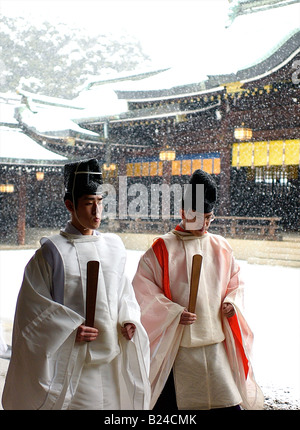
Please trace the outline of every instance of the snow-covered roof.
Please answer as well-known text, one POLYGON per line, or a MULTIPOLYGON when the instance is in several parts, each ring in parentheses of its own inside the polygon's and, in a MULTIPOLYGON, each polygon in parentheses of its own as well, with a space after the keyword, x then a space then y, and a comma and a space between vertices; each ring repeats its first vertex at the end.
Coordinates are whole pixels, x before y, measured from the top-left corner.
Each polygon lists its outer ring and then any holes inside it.
POLYGON ((130 72, 126 71, 118 72, 114 70, 99 76, 94 76, 88 79, 81 88, 81 91, 89 89, 93 86, 105 85, 109 83, 118 82, 132 80, 137 80, 144 79, 162 72, 170 68, 165 68, 157 70, 142 69, 133 71, 135 72, 130 72))
POLYGON ((186 47, 186 53, 181 56, 179 64, 159 74, 143 80, 123 82, 123 92, 162 90, 202 82, 205 89, 205 82, 210 76, 227 75, 235 74, 239 71, 250 68, 272 56, 294 35, 300 31, 300 2, 297 3, 249 14, 238 16, 228 28, 215 28, 212 22, 211 31, 205 41, 199 40, 199 49, 195 51, 195 43, 191 43, 193 51, 186 47))
POLYGON ((264 60, 275 52, 294 34, 300 30, 300 2, 249 14, 241 15, 236 18, 231 26, 220 33, 222 40, 220 40, 221 45, 227 52, 229 61, 233 61, 232 63, 222 64, 218 68, 230 73, 247 68, 264 60))
POLYGON ((15 108, 20 105, 21 98, 13 98, 14 95, 7 93, 0 93, 0 125, 7 125, 16 126, 18 123, 15 117, 15 108))
POLYGON ((67 137, 73 132, 74 134, 83 135, 87 138, 93 138, 97 139, 99 135, 93 132, 82 128, 73 121, 71 117, 76 116, 73 110, 61 109, 49 106, 48 108, 44 108, 37 112, 33 112, 29 109, 24 108, 19 110, 19 117, 22 123, 32 130, 39 134, 49 135, 53 135, 53 130, 55 130, 55 135, 59 137, 67 137))
POLYGON ((80 104, 76 103, 76 100, 72 100, 54 97, 42 95, 38 95, 24 90, 19 87, 17 89, 17 94, 24 96, 38 105, 43 105, 59 107, 67 108, 72 109, 82 109, 82 106, 80 104))
POLYGON ((41 164, 44 162, 54 162, 55 164, 59 161, 67 160, 67 158, 50 151, 39 144, 26 135, 19 129, 4 127, 0 127, 0 163, 23 163, 27 161, 33 162, 35 161, 41 164))
POLYGON ((0 163, 23 163, 27 161, 34 162, 41 164, 49 162, 56 163, 60 161, 67 160, 67 158, 48 150, 25 134, 18 126, 18 122, 15 117, 15 110, 19 105, 20 101, 19 97, 7 94, 1 94, 0 111, 0 163))
POLYGON ((118 88, 123 88, 124 82, 118 82, 116 83, 110 83, 99 86, 92 87, 80 93, 76 100, 79 103, 86 108, 84 110, 77 113, 74 112, 74 118, 80 118, 107 115, 116 115, 120 113, 128 111, 128 106, 126 100, 120 100, 117 95, 115 91, 118 88))
POLYGON ((26 99, 27 109, 24 103, 19 110, 19 121, 28 128, 39 134, 64 138, 75 135, 84 139, 93 140, 100 138, 98 134, 79 126, 85 122, 99 118, 115 119, 131 116, 127 101, 184 96, 188 94, 209 92, 213 90, 218 91, 225 83, 240 81, 244 82, 265 73, 270 73, 282 65, 299 46, 300 30, 300 2, 237 16, 229 27, 217 28, 212 24, 206 40, 192 41, 193 50, 187 45, 185 52, 180 51, 180 63, 170 68, 148 72, 126 74, 91 80, 78 97, 71 101, 57 99, 21 92, 26 99))

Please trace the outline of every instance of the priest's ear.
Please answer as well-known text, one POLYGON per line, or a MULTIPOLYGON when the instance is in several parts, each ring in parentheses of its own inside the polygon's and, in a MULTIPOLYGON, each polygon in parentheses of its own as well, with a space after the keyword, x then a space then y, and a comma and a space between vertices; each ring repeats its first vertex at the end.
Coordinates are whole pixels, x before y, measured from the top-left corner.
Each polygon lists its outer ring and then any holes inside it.
POLYGON ((73 213, 75 209, 74 206, 73 202, 71 200, 67 199, 66 199, 64 203, 65 203, 65 205, 69 212, 73 213))

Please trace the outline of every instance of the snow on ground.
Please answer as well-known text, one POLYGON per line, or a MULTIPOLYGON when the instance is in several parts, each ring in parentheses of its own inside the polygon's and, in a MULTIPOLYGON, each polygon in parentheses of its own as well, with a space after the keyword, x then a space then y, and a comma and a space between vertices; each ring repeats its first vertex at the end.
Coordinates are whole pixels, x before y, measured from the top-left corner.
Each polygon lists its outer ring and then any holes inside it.
MULTIPOLYGON (((266 409, 300 409, 300 278, 300 269, 276 266, 269 266, 251 265, 244 261, 240 261, 242 276, 246 283, 245 292, 245 311, 247 319, 254 333, 255 338, 254 345, 253 363, 256 379, 262 388, 266 399, 266 409)), ((0 320, 5 325, 13 320, 16 300, 23 276, 24 267, 34 253, 34 250, 0 250, 0 320)), ((129 277, 133 277, 142 252, 128 249, 127 273, 129 277)), ((8 344, 11 340, 6 337, 8 344)))

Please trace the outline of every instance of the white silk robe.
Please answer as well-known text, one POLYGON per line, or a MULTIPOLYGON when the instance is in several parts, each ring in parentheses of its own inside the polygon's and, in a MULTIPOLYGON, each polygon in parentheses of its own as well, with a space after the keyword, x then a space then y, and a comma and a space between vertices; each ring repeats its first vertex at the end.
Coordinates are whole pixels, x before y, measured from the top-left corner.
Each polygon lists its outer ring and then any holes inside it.
POLYGON ((220 236, 207 233, 201 238, 195 237, 178 226, 175 230, 158 239, 148 251, 141 258, 133 283, 137 299, 141 307, 142 321, 150 340, 150 380, 152 391, 151 408, 155 405, 173 365, 177 400, 179 409, 206 409, 230 406, 241 403, 245 409, 261 409, 263 405, 263 396, 254 379, 250 359, 253 335, 243 315, 243 283, 240 278, 240 270, 227 241, 220 236), (192 258, 194 254, 201 254, 203 258, 196 307, 197 320, 193 325, 185 326, 179 324, 181 313, 188 307, 192 258), (214 386, 209 399, 199 399, 201 390, 200 386, 209 376, 209 370, 200 370, 203 361, 214 360, 214 386), (225 318, 221 311, 222 303, 233 303, 237 315, 229 319, 225 318), (193 394, 191 388, 197 388, 197 383, 200 389, 193 394), (228 393, 222 389, 228 385, 228 393), (224 392, 223 399, 217 393, 224 392), (223 381, 218 387, 218 380, 223 381))
POLYGON ((42 247, 38 250, 25 268, 24 277, 18 298, 14 322, 12 349, 12 355, 6 378, 2 401, 3 409, 148 409, 150 400, 149 371, 149 341, 146 333, 140 322, 140 311, 130 282, 124 274, 126 252, 123 244, 117 235, 110 234, 101 234, 93 236, 76 235, 64 232, 48 239, 58 254, 53 259, 60 255, 63 266, 55 273, 44 256, 42 247), (75 343, 77 328, 85 321, 86 263, 90 260, 96 260, 100 262, 95 318, 95 326, 99 331, 98 337, 94 342, 75 343), (120 327, 129 321, 136 325, 136 331, 131 341, 124 339, 120 332, 120 327), (61 273, 64 281, 61 285, 56 273, 61 273), (53 300, 55 296, 59 298, 60 302, 53 300))

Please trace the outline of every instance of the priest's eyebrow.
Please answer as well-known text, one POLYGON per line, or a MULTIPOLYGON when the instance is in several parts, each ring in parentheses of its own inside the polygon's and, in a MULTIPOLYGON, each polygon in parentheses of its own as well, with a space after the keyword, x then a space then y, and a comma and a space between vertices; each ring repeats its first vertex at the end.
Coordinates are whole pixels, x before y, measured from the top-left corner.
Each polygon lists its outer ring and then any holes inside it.
POLYGON ((92 201, 97 200, 101 200, 99 201, 103 200, 103 196, 101 195, 96 195, 91 197, 89 196, 84 196, 84 198, 82 199, 92 201))

